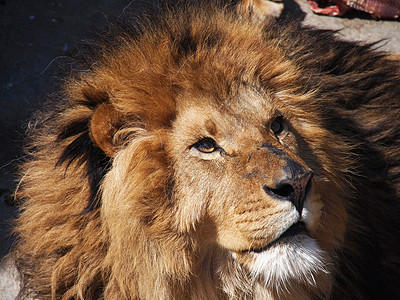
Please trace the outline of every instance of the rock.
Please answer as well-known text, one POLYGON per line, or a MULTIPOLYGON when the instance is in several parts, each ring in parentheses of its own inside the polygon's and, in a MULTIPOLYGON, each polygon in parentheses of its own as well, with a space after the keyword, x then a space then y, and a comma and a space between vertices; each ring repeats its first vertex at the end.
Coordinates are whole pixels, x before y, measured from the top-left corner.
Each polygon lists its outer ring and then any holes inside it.
POLYGON ((0 294, 2 300, 12 300, 16 299, 20 289, 21 284, 19 272, 16 268, 14 263, 10 257, 6 257, 0 264, 0 294))

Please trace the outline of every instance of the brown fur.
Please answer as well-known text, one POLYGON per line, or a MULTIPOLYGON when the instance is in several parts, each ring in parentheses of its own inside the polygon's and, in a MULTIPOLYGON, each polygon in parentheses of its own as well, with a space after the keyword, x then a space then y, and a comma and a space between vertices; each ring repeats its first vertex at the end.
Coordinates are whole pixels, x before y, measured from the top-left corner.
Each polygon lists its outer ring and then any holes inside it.
POLYGON ((30 159, 21 166, 21 182, 17 193, 24 201, 16 230, 19 239, 14 254, 24 282, 22 296, 30 294, 40 299, 286 299, 332 298, 343 299, 394 298, 400 291, 399 241, 400 81, 398 64, 364 46, 337 40, 332 33, 276 23, 270 19, 256 25, 245 18, 239 18, 227 8, 202 5, 202 7, 185 7, 139 21, 140 26, 120 25, 106 37, 94 56, 90 54, 87 69, 71 77, 66 82, 55 113, 46 115, 31 137, 30 159), (313 217, 306 228, 323 253, 324 270, 318 269, 300 277, 301 261, 293 269, 295 273, 284 280, 270 281, 251 272, 253 262, 251 249, 258 249, 270 243, 290 226, 289 219, 299 217, 291 203, 268 196, 261 187, 277 180, 285 160, 290 160, 314 172, 313 187, 304 205, 313 217), (199 151, 196 145, 205 137, 212 137, 222 149, 209 154, 199 151), (284 119, 284 130, 275 135, 270 128, 276 119, 284 119))
POLYGON ((238 3, 238 11, 242 14, 249 14, 253 21, 258 22, 264 20, 268 16, 279 17, 283 9, 283 3, 276 3, 279 2, 283 2, 280 0, 273 0, 274 2, 267 0, 239 0, 238 3))

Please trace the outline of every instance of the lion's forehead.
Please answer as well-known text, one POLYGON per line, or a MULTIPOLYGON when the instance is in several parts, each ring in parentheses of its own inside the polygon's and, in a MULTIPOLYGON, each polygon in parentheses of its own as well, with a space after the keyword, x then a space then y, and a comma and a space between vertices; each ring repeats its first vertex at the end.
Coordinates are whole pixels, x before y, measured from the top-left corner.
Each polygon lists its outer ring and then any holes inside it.
POLYGON ((182 96, 183 100, 178 100, 177 111, 178 111, 174 126, 179 135, 186 134, 196 139, 205 136, 214 136, 222 138, 229 143, 230 140, 237 139, 244 135, 248 139, 252 137, 256 139, 260 139, 260 131, 264 130, 264 125, 276 114, 276 110, 273 100, 263 92, 261 88, 251 87, 253 88, 243 88, 233 95, 230 95, 222 104, 217 102, 212 95, 204 95, 200 97, 197 95, 186 95, 182 96))

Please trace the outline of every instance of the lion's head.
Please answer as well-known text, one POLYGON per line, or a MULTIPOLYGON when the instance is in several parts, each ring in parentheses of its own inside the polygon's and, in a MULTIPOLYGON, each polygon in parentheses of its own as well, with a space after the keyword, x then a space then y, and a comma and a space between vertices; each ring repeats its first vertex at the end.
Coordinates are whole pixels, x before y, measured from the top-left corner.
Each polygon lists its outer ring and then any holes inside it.
MULTIPOLYGON (((346 263, 361 252, 352 236, 365 236, 362 219, 354 221, 353 207, 360 201, 369 202, 368 193, 357 192, 372 171, 363 166, 367 151, 376 153, 376 158, 385 161, 385 155, 393 161, 400 154, 373 147, 367 137, 372 130, 390 130, 368 107, 389 99, 388 105, 399 103, 387 89, 399 90, 394 74, 395 67, 365 47, 335 40, 331 33, 302 29, 292 24, 286 28, 269 20, 259 25, 226 10, 208 8, 186 8, 166 13, 151 22, 143 21, 137 30, 118 27, 113 43, 106 43, 89 69, 73 77, 66 83, 62 98, 69 101, 33 137, 34 157, 25 163, 20 193, 26 200, 16 229, 20 239, 16 252, 17 262, 25 277, 26 291, 42 297, 59 297, 151 299, 299 298, 326 297, 343 293, 338 287, 341 283, 345 295, 363 293, 349 283, 358 271, 358 267, 349 267, 355 274, 343 275, 346 263), (376 78, 384 78, 382 85, 376 83, 376 78), (333 40, 329 45, 323 41, 327 38, 333 40), (362 126, 360 120, 371 120, 362 126), (358 116, 347 114, 350 109, 358 116), (375 69, 371 62, 379 64, 375 69)), ((386 180, 382 188, 394 193, 386 180)), ((392 138, 398 137, 398 130, 389 132, 392 138)))

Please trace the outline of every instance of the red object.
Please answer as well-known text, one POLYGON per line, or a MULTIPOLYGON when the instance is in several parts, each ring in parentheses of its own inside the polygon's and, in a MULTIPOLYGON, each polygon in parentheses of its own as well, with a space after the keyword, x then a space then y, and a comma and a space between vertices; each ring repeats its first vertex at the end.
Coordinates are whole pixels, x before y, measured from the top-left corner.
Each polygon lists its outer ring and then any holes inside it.
POLYGON ((310 8, 314 13, 333 16, 340 16, 345 14, 349 10, 354 9, 360 11, 366 12, 370 14, 375 18, 398 18, 400 13, 400 0, 327 0, 307 0, 308 4, 310 8))

